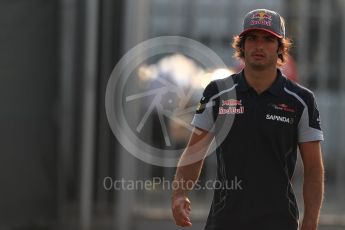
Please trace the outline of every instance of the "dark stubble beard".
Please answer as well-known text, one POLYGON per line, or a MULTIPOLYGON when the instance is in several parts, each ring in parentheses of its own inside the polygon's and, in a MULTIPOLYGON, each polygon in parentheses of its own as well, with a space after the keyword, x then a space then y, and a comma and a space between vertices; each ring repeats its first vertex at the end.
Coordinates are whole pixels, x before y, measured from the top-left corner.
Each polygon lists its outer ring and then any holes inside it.
POLYGON ((250 67, 254 70, 261 71, 266 69, 270 67, 271 66, 276 66, 277 60, 276 61, 276 62, 273 61, 269 63, 263 64, 261 64, 249 63, 250 67))

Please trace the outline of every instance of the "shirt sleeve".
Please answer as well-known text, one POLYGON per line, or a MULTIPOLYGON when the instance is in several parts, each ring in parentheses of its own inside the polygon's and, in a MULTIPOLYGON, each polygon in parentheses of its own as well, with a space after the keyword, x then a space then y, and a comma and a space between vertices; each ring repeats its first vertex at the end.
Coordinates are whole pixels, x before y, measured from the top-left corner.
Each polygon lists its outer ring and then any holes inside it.
POLYGON ((217 94, 218 90, 216 85, 215 82, 211 82, 205 89, 203 93, 203 95, 199 103, 192 121, 191 124, 196 127, 210 132, 214 132, 214 122, 213 109, 215 105, 215 102, 211 99, 214 99, 212 97, 217 94))
POLYGON ((298 142, 300 143, 304 142, 317 141, 322 141, 324 140, 323 133, 321 129, 321 122, 318 107, 315 98, 313 94, 310 94, 304 104, 304 109, 300 120, 298 126, 298 142))

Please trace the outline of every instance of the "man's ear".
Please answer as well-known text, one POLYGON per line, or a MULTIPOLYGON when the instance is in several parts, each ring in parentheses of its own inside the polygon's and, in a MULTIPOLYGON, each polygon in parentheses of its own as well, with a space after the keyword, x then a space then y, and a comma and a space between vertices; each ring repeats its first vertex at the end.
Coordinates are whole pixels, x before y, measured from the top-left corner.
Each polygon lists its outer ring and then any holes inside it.
POLYGON ((245 47, 243 46, 245 46, 244 41, 241 45, 240 49, 242 50, 240 51, 244 51, 245 47))
POLYGON ((283 52, 282 48, 279 47, 277 51, 278 55, 281 55, 283 52))

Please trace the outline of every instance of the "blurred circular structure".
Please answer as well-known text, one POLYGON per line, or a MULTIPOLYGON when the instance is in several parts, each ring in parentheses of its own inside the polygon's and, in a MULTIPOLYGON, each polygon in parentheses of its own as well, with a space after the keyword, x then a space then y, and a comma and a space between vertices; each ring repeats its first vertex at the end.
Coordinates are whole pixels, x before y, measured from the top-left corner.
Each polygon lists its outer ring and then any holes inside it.
POLYGON ((181 99, 176 92, 172 92, 170 91, 161 96, 161 104, 163 109, 172 112, 177 108, 179 107, 179 103, 181 99))

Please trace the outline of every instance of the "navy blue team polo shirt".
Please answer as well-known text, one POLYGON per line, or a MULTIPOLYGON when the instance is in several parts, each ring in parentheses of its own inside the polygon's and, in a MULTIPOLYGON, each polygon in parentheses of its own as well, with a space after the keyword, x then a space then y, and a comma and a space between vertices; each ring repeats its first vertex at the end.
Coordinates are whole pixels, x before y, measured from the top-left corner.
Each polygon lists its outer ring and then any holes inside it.
POLYGON ((214 132, 217 145, 216 153, 217 157, 217 178, 224 186, 217 187, 214 191, 214 196, 205 229, 210 230, 232 229, 237 230, 257 229, 261 230, 297 230, 299 214, 297 205, 291 182, 296 163, 298 143, 323 140, 323 134, 320 127, 319 114, 313 93, 309 90, 287 79, 278 68, 276 80, 269 89, 259 94, 246 83, 243 71, 224 79, 213 81, 206 87, 192 123, 196 127, 210 132, 214 132), (217 133, 228 119, 232 119, 231 126, 223 141, 217 138, 217 133), (228 186, 236 180, 239 186, 228 186))

